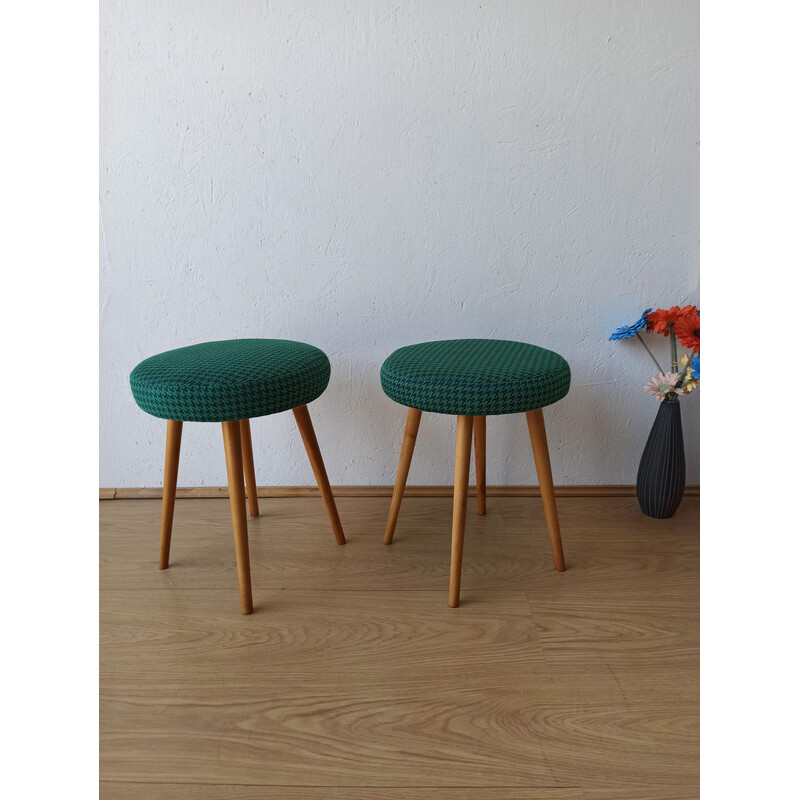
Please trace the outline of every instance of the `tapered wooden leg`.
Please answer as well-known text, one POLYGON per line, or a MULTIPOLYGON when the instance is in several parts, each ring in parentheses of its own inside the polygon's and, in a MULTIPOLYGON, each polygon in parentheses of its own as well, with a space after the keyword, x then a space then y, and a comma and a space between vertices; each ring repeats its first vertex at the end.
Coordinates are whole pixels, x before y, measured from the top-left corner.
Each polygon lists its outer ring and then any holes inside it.
POLYGON ((253 610, 248 537, 240 426, 238 420, 222 422, 231 512, 233 527, 242 614, 250 614, 253 610))
POLYGON ((472 445, 473 417, 459 415, 457 419, 457 434, 455 464, 453 519, 452 528, 449 606, 455 608, 459 606, 463 546, 466 516, 466 510, 469 484, 470 462, 472 445))
POLYGON ((342 528, 338 513, 309 413, 306 404, 293 409, 294 415, 321 494, 324 501, 337 544, 344 545, 346 541, 342 528))
POLYGON ((159 569, 167 569, 169 565, 169 557, 176 491, 182 430, 183 421, 167 420, 166 448, 162 502, 161 533, 159 559, 159 569))
POLYGON ((243 463, 243 468, 246 486, 246 491, 251 517, 259 517, 259 510, 252 444, 250 425, 249 419, 239 420, 243 463))
POLYGON ((384 543, 388 545, 392 543, 394 533, 407 480, 421 418, 422 411, 412 408, 408 408, 405 431, 401 449, 400 458, 390 508, 384 539, 384 543))
POLYGON ((542 409, 526 412, 528 428, 544 507, 547 526, 556 570, 561 571, 566 570, 561 538, 548 448, 542 409))
POLYGON ((476 481, 477 511, 479 515, 486 515, 486 416, 477 416, 473 418, 475 457, 476 481))

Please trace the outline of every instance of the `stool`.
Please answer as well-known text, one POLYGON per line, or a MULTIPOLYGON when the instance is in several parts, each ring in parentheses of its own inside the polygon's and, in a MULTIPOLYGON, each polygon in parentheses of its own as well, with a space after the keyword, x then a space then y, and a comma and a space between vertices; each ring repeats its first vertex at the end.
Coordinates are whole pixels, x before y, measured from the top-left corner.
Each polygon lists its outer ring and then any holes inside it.
POLYGON ((167 420, 166 452, 163 491, 159 569, 168 567, 182 428, 184 421, 221 422, 223 435, 242 613, 249 614, 253 611, 245 499, 245 487, 251 515, 257 517, 259 512, 249 419, 292 409, 338 544, 345 544, 345 539, 307 406, 326 389, 330 376, 330 363, 325 353, 313 346, 293 341, 272 339, 241 339, 202 343, 165 352, 142 361, 131 373, 130 382, 134 398, 139 407, 151 415, 167 420))
POLYGON ((570 370, 566 361, 554 352, 526 343, 485 339, 463 339, 430 342, 399 348, 387 358, 381 369, 381 381, 384 392, 392 399, 408 408, 405 432, 384 540, 385 544, 391 544, 405 488, 422 412, 457 415, 457 425, 449 600, 450 607, 458 607, 472 440, 474 430, 478 514, 485 514, 486 485, 485 481, 486 415, 525 413, 543 502, 555 568, 562 572, 565 568, 542 408, 564 397, 570 388, 570 370))

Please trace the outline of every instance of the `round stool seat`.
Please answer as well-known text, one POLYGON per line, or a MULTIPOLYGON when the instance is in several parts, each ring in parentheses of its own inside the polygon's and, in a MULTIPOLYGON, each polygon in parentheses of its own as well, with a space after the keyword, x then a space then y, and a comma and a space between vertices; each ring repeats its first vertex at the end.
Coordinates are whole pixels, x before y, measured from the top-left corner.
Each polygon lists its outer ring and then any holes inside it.
POLYGON ((324 392, 330 377, 330 363, 325 353, 311 345, 287 340, 271 339, 238 339, 203 343, 168 351, 142 361, 131 373, 130 382, 135 401, 145 412, 160 418, 184 421, 219 422, 246 419, 277 413, 310 403, 324 392))
POLYGON ((567 394, 570 384, 570 370, 566 361, 557 353, 526 343, 487 339, 459 339, 429 342, 400 348, 387 358, 381 369, 381 381, 384 392, 392 399, 405 406, 428 412, 457 415, 480 416, 527 412, 556 402, 567 394))

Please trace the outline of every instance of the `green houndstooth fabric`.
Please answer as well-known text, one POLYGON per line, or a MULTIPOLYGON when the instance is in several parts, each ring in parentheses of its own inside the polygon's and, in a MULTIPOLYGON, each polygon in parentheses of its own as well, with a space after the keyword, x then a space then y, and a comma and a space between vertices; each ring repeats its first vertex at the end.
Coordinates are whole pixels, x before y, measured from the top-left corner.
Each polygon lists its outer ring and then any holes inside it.
POLYGON ((142 361, 131 373, 130 382, 135 401, 145 412, 160 418, 187 421, 216 422, 252 418, 281 412, 313 401, 326 389, 330 376, 330 363, 325 353, 313 346, 298 342, 274 339, 241 339, 202 343, 165 352, 142 361))
POLYGON ((570 384, 570 370, 566 361, 556 353, 530 344, 501 340, 479 339, 462 339, 429 342, 400 348, 387 358, 381 369, 381 381, 384 392, 392 399, 405 406, 436 413, 473 416, 494 415, 527 412, 556 402, 567 394, 570 384))

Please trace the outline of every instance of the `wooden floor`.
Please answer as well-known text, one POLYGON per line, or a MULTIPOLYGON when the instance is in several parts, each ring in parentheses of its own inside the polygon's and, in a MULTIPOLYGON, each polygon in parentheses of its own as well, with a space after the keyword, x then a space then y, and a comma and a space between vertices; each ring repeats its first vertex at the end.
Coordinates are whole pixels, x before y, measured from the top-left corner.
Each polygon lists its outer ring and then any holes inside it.
POLYGON ((261 517, 249 521, 255 614, 240 615, 231 520, 227 500, 177 500, 170 570, 157 571, 160 502, 156 500, 101 501, 101 797, 106 799, 313 800, 320 798, 439 800, 680 800, 699 796, 699 498, 687 498, 672 521, 643 518, 633 498, 561 498, 559 506, 568 571, 554 572, 540 498, 489 498, 487 517, 476 516, 474 497, 469 502, 460 609, 447 608, 451 499, 406 498, 392 546, 381 543, 390 499, 348 497, 337 500, 348 544, 336 547, 320 498, 261 500, 261 517))

